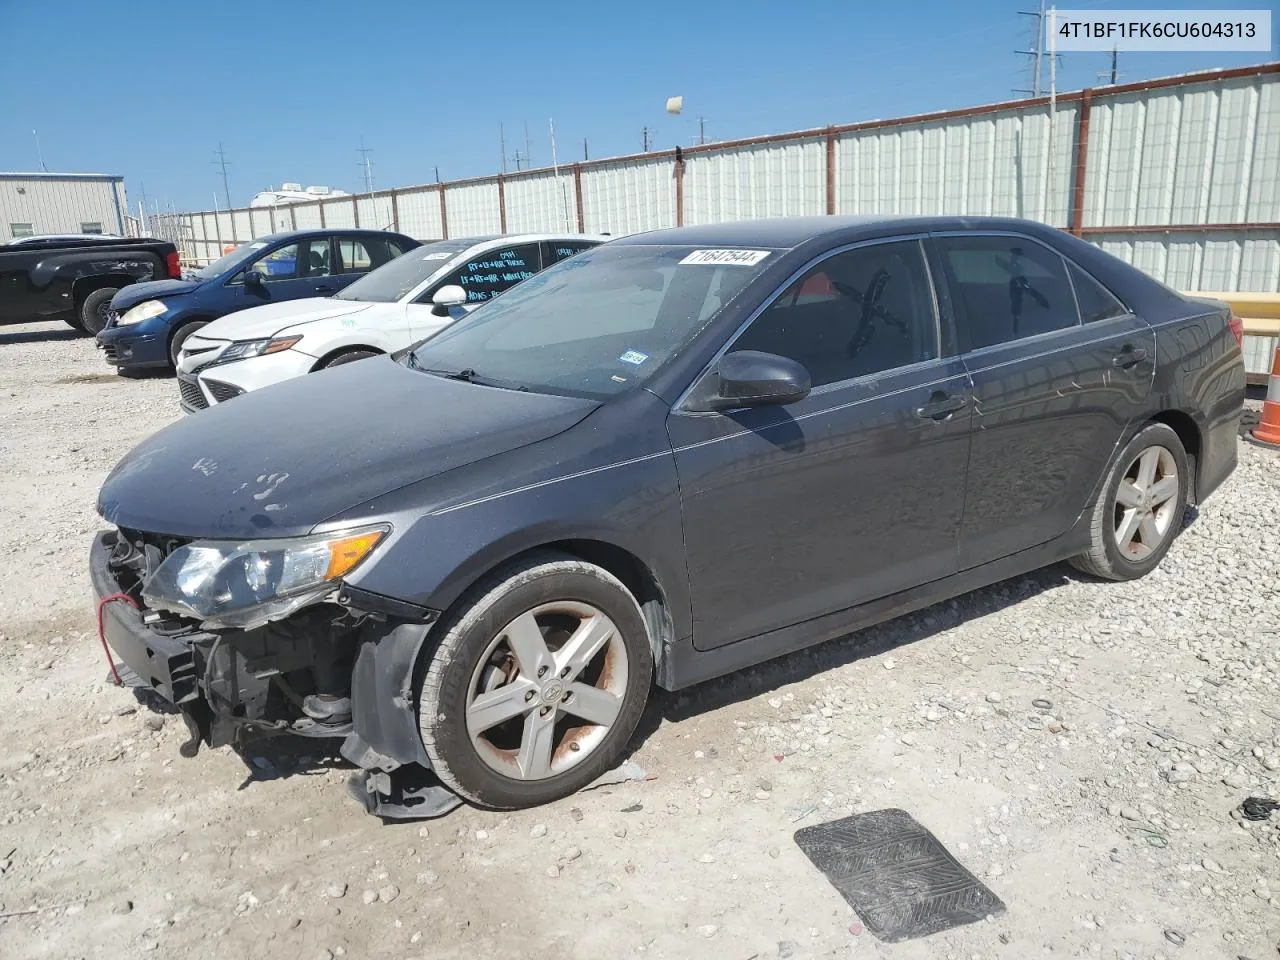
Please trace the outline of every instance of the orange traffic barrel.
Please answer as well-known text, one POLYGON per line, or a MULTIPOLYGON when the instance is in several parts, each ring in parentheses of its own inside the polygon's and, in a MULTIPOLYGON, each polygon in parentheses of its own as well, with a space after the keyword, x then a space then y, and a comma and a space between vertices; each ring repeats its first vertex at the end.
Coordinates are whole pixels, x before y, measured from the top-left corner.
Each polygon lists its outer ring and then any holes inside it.
POLYGON ((1280 448, 1280 343, 1278 341, 1268 382, 1268 389, 1259 423, 1252 432, 1252 438, 1261 443, 1280 448))

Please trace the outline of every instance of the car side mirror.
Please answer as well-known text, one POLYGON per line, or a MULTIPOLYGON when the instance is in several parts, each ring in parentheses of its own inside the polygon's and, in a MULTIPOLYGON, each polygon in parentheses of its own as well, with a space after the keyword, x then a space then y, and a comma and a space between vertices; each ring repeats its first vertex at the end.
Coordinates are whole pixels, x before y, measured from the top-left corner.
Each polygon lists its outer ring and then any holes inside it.
POLYGON ((245 269, 243 276, 243 283, 248 288, 261 288, 264 282, 262 274, 255 270, 251 269, 245 269))
POLYGON ((464 305, 467 301, 467 295, 463 287, 453 284, 440 287, 434 294, 432 298, 433 307, 432 311, 433 315, 444 317, 449 315, 450 308, 464 305))
POLYGON ((789 358, 758 351, 744 350, 725 354, 696 386, 684 407, 690 411, 703 412, 794 403, 806 397, 811 389, 811 378, 804 366, 789 358))

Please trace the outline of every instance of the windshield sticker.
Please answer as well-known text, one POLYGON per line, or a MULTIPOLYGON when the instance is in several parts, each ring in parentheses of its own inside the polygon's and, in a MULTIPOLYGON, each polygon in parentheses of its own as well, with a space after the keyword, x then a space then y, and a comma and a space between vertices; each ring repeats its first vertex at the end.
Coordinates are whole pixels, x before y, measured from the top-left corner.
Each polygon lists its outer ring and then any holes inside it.
POLYGON ((769 251, 761 250, 729 249, 708 249, 694 251, 678 262, 682 265, 736 265, 751 266, 757 264, 769 256, 769 251))
POLYGON ((423 261, 428 261, 448 259, 451 255, 449 252, 443 251, 436 251, 425 254, 422 258, 423 261))
POLYGON ((636 365, 641 365, 649 359, 649 355, 635 350, 628 350, 617 358, 621 362, 636 365))

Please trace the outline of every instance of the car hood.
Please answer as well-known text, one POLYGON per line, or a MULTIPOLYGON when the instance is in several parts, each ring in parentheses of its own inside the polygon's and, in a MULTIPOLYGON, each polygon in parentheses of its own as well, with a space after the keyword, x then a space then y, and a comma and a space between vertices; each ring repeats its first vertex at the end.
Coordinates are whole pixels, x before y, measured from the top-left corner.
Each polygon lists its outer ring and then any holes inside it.
POLYGON ((386 357, 343 365, 246 394, 170 425, 134 448, 111 472, 99 493, 98 508, 104 519, 123 527, 179 537, 231 539, 302 535, 327 518, 405 485, 554 436, 582 420, 599 405, 595 401, 480 386, 412 370, 386 357))
POLYGON ((123 288, 112 297, 111 307, 119 313, 147 300, 158 299, 191 293, 202 285, 200 281, 180 280, 161 280, 131 284, 123 288))
POLYGON ((215 320, 199 330, 199 336, 204 339, 239 341, 270 337, 285 328, 316 321, 363 312, 377 305, 365 302, 341 300, 330 298, 314 298, 273 303, 240 311, 215 320))

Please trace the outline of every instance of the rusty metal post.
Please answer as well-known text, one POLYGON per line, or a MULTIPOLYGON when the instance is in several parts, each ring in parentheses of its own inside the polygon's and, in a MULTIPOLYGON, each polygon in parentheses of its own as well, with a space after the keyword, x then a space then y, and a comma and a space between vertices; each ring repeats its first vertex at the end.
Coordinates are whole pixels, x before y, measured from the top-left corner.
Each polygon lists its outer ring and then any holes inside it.
POLYGON ((507 230, 507 220, 505 198, 505 178, 503 174, 497 174, 497 180, 498 198, 500 221, 500 233, 506 234, 507 230))
POLYGON ((391 206, 393 219, 392 226, 393 230, 400 231, 399 221, 398 200, 398 194, 396 189, 392 188, 390 192, 391 206))
POLYGON ((573 167, 577 225, 578 232, 585 233, 584 203, 582 185, 582 165, 576 162, 573 167))
POLYGON ((319 213, 320 224, 322 229, 326 227, 326 219, 323 201, 317 201, 317 205, 319 213))
POLYGON ((684 162, 682 149, 678 145, 675 150, 675 201, 676 227, 684 226, 684 162))
POLYGON ((440 214, 442 227, 442 239, 449 239, 447 215, 447 210, 445 198, 445 188, 443 183, 438 183, 437 188, 439 195, 440 214))
POLYGON ((836 208, 836 159, 835 155, 836 135, 834 126, 828 126, 826 134, 826 211, 827 215, 834 215, 836 208))
POLYGON ((1078 237, 1082 236, 1084 214, 1090 115, 1093 89, 1087 88, 1082 91, 1078 117, 1078 126, 1075 149, 1075 177, 1069 223, 1071 233, 1078 237))

